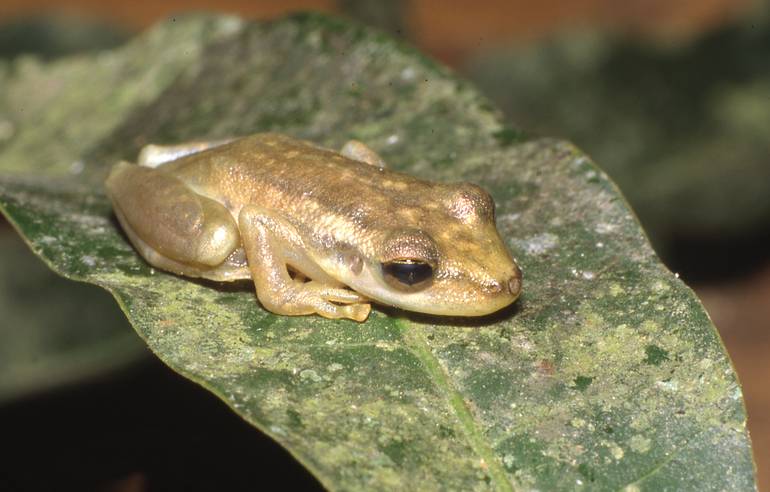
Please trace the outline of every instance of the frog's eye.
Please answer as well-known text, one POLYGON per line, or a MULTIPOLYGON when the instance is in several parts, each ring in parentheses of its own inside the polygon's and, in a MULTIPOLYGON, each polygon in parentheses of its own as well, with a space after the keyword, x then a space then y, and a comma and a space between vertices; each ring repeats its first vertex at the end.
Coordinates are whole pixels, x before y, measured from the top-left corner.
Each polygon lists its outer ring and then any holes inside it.
POLYGON ((383 279, 391 286, 404 292, 414 292, 426 288, 433 281, 433 267, 426 262, 418 259, 405 258, 392 260, 382 264, 383 279))

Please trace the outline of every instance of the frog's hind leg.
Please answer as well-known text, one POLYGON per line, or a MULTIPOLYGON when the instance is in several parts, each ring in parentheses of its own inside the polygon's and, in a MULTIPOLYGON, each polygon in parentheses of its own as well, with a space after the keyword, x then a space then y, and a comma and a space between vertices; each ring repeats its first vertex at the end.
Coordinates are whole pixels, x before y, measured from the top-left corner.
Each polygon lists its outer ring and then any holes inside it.
POLYGON ((153 168, 165 163, 178 159, 185 156, 224 145, 233 141, 235 139, 221 139, 223 140, 201 141, 194 141, 173 145, 160 145, 150 144, 143 147, 139 153, 138 162, 140 166, 153 168))
POLYGON ((240 234, 231 213, 220 203, 195 193, 177 178, 161 170, 135 166, 123 161, 114 166, 106 182, 107 193, 113 204, 116 215, 129 238, 140 253, 149 263, 159 268, 179 274, 196 277, 205 276, 205 272, 223 263, 240 245, 240 234))
POLYGON ((300 236, 292 225, 277 213, 248 204, 241 210, 238 221, 249 267, 259 300, 265 308, 277 314, 292 315, 303 315, 316 313, 327 318, 347 318, 363 322, 368 316, 371 308, 366 298, 355 292, 341 287, 339 283, 330 278, 304 255, 305 247, 300 236), (303 283, 291 278, 287 268, 288 263, 313 280, 303 283))
POLYGON ((340 149, 340 154, 345 157, 377 167, 382 168, 386 168, 387 166, 384 160, 372 149, 363 143, 357 140, 350 140, 340 149))

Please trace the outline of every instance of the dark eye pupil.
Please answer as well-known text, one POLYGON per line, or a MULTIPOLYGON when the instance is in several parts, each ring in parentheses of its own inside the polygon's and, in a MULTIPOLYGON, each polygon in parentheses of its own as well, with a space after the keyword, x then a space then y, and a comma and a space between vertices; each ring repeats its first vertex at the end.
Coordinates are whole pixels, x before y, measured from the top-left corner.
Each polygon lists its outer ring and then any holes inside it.
POLYGON ((382 264, 385 277, 396 281, 407 286, 414 286, 432 278, 433 270, 431 266, 425 262, 413 260, 397 260, 382 264))

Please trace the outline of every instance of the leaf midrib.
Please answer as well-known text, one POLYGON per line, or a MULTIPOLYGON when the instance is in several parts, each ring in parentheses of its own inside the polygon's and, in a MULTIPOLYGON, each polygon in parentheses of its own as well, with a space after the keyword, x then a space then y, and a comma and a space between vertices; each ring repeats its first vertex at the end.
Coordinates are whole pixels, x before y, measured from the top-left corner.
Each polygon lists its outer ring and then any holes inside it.
POLYGON ((455 414, 470 446, 488 468, 495 489, 501 492, 516 492, 516 487, 509 478, 491 447, 487 444, 482 431, 474 417, 463 396, 453 383, 445 369, 431 350, 420 328, 404 319, 398 319, 394 322, 399 329, 408 347, 421 362, 429 377, 444 394, 448 405, 455 414))

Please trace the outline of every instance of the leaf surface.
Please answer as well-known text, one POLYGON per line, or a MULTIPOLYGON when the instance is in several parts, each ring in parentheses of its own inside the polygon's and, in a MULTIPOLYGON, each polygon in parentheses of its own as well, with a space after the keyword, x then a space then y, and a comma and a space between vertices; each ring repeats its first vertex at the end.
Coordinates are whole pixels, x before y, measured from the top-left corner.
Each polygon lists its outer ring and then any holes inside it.
POLYGON ((124 367, 148 355, 147 350, 131 331, 122 313, 108 294, 95 286, 69 281, 57 275, 39 261, 5 223, 0 223, 0 334, 0 405, 65 384, 75 384, 124 367))

